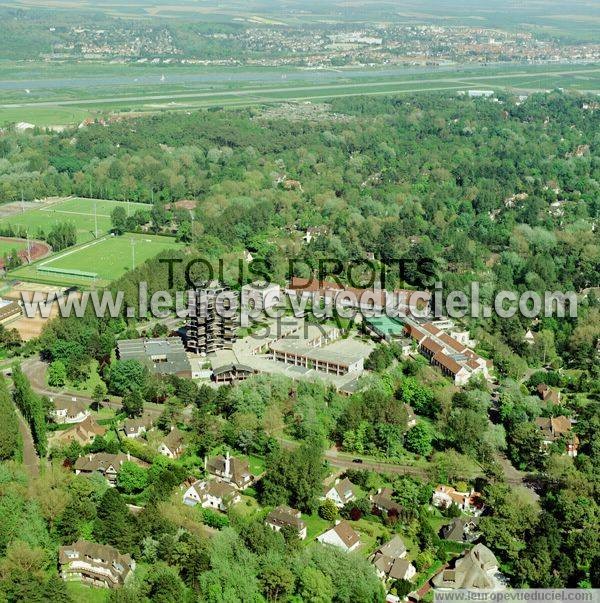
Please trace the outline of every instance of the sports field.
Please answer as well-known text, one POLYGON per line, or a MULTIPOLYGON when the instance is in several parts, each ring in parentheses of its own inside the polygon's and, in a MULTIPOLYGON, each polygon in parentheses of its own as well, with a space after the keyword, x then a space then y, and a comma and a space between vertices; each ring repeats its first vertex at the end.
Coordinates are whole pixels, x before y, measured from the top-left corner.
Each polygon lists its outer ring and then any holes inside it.
POLYGON ((39 203, 39 207, 28 209, 23 213, 17 214, 0 219, 0 225, 4 226, 9 224, 16 228, 23 227, 27 229, 31 238, 37 238, 40 231, 48 232, 55 223, 73 222, 77 229, 77 242, 82 243, 96 239, 96 227, 99 236, 108 233, 111 227, 110 213, 117 206, 123 206, 129 214, 139 209, 150 210, 151 206, 147 204, 124 202, 100 199, 96 200, 84 198, 68 198, 64 200, 51 203, 39 203))
POLYGON ((24 250, 26 247, 26 243, 22 241, 17 239, 13 240, 0 239, 0 258, 16 249, 18 251, 24 250))
POLYGON ((90 286, 103 286, 117 279, 130 270, 163 251, 180 249, 182 245, 169 237, 146 234, 129 234, 121 236, 108 236, 74 247, 30 265, 22 267, 10 273, 11 277, 36 282, 48 283, 63 286, 79 285, 90 286))

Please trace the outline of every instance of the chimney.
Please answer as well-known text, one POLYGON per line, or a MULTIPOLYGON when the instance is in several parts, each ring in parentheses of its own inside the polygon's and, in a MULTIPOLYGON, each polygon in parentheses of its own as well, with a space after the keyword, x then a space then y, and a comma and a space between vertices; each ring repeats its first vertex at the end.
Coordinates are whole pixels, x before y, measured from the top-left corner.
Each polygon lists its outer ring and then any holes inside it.
POLYGON ((341 522, 341 520, 340 519, 336 519, 335 522, 335 526, 339 525, 341 522))
POLYGON ((230 459, 229 450, 227 450, 225 458, 225 475, 228 476, 230 475, 230 459))
POLYGON ((130 461, 131 459, 131 455, 129 451, 127 453, 127 460, 130 461))
POLYGON ((204 469, 206 472, 207 468, 207 456, 205 456, 204 459, 204 469))

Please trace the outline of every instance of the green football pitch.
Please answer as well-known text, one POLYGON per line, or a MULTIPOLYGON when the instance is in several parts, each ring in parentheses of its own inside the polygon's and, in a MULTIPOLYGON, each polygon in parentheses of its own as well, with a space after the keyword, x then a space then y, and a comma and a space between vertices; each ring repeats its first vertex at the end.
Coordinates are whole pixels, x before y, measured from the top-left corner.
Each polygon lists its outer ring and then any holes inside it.
POLYGON ((182 244, 169 237, 145 234, 129 234, 121 236, 107 236, 69 249, 30 265, 22 267, 10 273, 12 278, 17 278, 28 281, 48 283, 63 286, 79 285, 90 286, 103 286, 119 278, 128 271, 165 250, 174 250, 182 248, 182 244))
POLYGON ((152 205, 139 203, 114 201, 110 200, 78 198, 68 198, 61 201, 49 204, 41 202, 37 208, 25 210, 25 212, 6 217, 0 219, 0 226, 4 227, 10 225, 14 228, 24 228, 28 231, 31 238, 36 238, 41 231, 48 232, 55 223, 73 222, 77 230, 77 242, 82 243, 96 239, 96 230, 98 236, 108 233, 111 227, 111 220, 110 215, 113 209, 118 206, 124 207, 129 215, 139 209, 150 211, 152 205))

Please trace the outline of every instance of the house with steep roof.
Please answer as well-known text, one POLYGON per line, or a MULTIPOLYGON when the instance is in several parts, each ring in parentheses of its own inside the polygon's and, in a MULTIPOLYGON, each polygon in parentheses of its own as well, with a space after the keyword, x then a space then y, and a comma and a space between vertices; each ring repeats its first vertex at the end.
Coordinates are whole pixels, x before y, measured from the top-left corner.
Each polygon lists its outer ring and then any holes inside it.
POLYGON ((292 527, 297 533, 299 539, 304 540, 307 536, 307 527, 305 523, 301 518, 301 512, 286 505, 280 505, 270 512, 265 519, 265 524, 273 530, 278 531, 286 527, 292 527))
POLYGON ((78 539, 76 543, 59 547, 59 569, 62 579, 66 581, 80 581, 95 587, 116 588, 126 584, 136 567, 135 561, 127 554, 122 554, 115 548, 109 545, 100 544, 78 539))
POLYGON ((536 390, 541 400, 550 404, 560 404, 561 399, 561 395, 559 390, 552 388, 545 383, 541 383, 537 386, 536 390))
POLYGON ((370 495, 370 499, 376 512, 388 515, 398 515, 403 511, 403 507, 393 499, 393 490, 390 488, 379 488, 375 495, 370 495))
POLYGON ((435 489, 432 496, 432 504, 438 508, 447 509, 454 503, 458 506, 460 510, 471 513, 475 515, 480 515, 483 510, 483 504, 481 500, 481 494, 471 489, 471 492, 460 492, 450 486, 440 484, 435 489))
POLYGON ((87 418, 82 421, 63 431, 56 432, 54 438, 62 444, 68 444, 72 442, 78 442, 82 447, 92 443, 96 437, 103 437, 108 429, 100 425, 89 415, 87 418))
POLYGON ((379 578, 385 581, 389 579, 397 580, 400 579, 411 580, 416 573, 415 567, 406 559, 407 553, 406 547, 402 539, 399 535, 395 535, 392 539, 375 550, 369 558, 375 569, 379 578))
POLYGON ((556 441, 564 440, 566 447, 566 454, 573 458, 578 455, 579 439, 572 431, 572 427, 571 420, 565 416, 559 416, 557 417, 539 417, 534 420, 536 424, 542 432, 543 442, 543 447, 546 448, 556 441))
POLYGON ((221 511, 225 511, 232 505, 241 501, 241 497, 238 491, 234 487, 227 483, 215 480, 197 480, 191 484, 189 484, 183 495, 183 503, 189 506, 194 506, 199 504, 204 508, 213 508, 221 511))
POLYGON ((130 461, 143 468, 148 468, 150 465, 144 461, 130 455, 129 453, 125 454, 95 453, 97 454, 89 454, 81 456, 75 461, 74 468, 76 475, 82 474, 87 475, 97 472, 104 476, 109 485, 115 485, 118 473, 125 461, 130 461))
POLYGON ((172 427, 170 432, 165 436, 161 440, 158 447, 158 452, 164 456, 173 459, 179 458, 183 454, 185 447, 185 438, 183 432, 176 427, 172 427))
POLYGON ((360 539, 358 534, 351 526, 347 520, 338 521, 335 526, 318 536, 317 539, 321 544, 325 544, 337 547, 347 552, 351 552, 357 549, 360 545, 360 539))
POLYGON ((491 550, 482 544, 478 544, 466 551, 464 555, 456 561, 454 568, 450 569, 445 569, 436 575, 432 581, 436 588, 448 590, 462 589, 498 591, 506 588, 504 578, 498 569, 498 562, 491 550))
POLYGON ((478 521, 478 517, 455 517, 450 523, 443 526, 440 530, 440 537, 446 540, 449 540, 457 542, 472 542, 478 537, 479 533, 477 530, 478 521))
POLYGON ((152 428, 152 420, 150 416, 146 415, 139 418, 129 419, 125 420, 121 429, 123 433, 127 438, 134 439, 142 436, 152 428))
POLYGON ((75 397, 70 400, 66 400, 56 401, 51 399, 54 405, 54 409, 49 413, 53 421, 58 424, 71 424, 80 423, 90 416, 90 412, 88 409, 86 404, 77 401, 75 397))
POLYGON ((320 500, 331 500, 339 508, 341 508, 350 502, 356 499, 356 486, 347 478, 340 480, 338 477, 333 484, 328 486, 324 486, 323 493, 320 500))
POLYGON ((230 455, 228 450, 225 455, 220 455, 205 459, 205 469, 207 472, 223 481, 231 484, 240 490, 244 490, 252 484, 254 477, 250 471, 248 461, 230 455))

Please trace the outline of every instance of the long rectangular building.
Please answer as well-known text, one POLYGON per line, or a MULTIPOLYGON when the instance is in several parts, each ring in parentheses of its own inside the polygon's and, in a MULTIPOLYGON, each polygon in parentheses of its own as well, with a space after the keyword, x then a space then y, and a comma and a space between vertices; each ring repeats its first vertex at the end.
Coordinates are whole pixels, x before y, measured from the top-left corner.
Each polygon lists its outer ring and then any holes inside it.
POLYGON ((326 329, 315 325, 309 325, 303 331, 299 330, 270 344, 270 349, 274 360, 287 364, 337 375, 344 375, 348 373, 359 375, 364 371, 364 360, 370 352, 370 348, 361 342, 350 338, 340 339, 341 335, 339 330, 335 328, 326 329))

